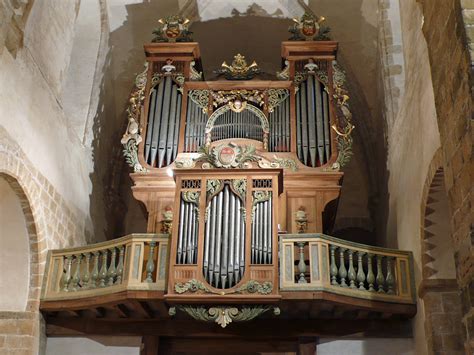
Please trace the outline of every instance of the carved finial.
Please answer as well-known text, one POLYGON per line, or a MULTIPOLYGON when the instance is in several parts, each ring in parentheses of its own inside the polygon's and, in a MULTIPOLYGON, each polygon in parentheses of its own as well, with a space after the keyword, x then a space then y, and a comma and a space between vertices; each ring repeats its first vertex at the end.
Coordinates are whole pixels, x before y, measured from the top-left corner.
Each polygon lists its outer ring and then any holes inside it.
POLYGON ((152 34, 156 36, 152 40, 152 42, 192 42, 191 34, 193 33, 188 30, 188 23, 191 21, 176 15, 172 15, 165 18, 159 19, 158 22, 161 26, 153 30, 152 34))
POLYGON ((330 28, 326 26, 321 26, 321 23, 325 21, 325 17, 318 17, 313 14, 309 12, 305 12, 300 19, 293 18, 294 24, 289 28, 289 32, 293 34, 290 40, 304 40, 308 41, 315 40, 329 40, 328 35, 330 31, 330 28))

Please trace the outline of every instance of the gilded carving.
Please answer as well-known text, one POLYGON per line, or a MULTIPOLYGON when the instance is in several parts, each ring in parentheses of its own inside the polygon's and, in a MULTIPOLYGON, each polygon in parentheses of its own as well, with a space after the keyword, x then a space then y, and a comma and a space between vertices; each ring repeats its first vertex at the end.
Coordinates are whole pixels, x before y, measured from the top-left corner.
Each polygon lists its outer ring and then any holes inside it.
POLYGON ((289 91, 285 89, 269 89, 268 92, 268 110, 269 112, 273 112, 275 108, 276 107, 280 105, 289 95, 289 91))
POLYGON ((208 109, 209 101, 209 90, 190 90, 188 94, 189 98, 202 109, 203 113, 207 113, 208 109))
POLYGON ((229 65, 224 61, 221 66, 221 69, 216 70, 215 73, 219 75, 224 75, 226 79, 231 80, 247 80, 251 79, 260 72, 257 64, 254 60, 249 66, 244 56, 240 54, 235 55, 231 65, 229 65))

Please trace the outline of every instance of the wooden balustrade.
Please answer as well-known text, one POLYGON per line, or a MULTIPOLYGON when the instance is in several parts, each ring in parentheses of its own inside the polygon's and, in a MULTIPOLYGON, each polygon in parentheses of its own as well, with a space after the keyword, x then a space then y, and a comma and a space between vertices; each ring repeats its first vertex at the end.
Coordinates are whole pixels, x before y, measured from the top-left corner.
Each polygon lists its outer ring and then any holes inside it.
POLYGON ((292 235, 280 235, 280 291, 325 291, 352 297, 390 302, 411 303, 416 303, 413 270, 413 257, 411 252, 369 246, 343 240, 320 234, 296 234, 292 235))
POLYGON ((166 273, 168 262, 168 235, 148 234, 133 234, 110 241, 82 247, 50 251, 48 256, 42 293, 42 300, 74 299, 118 292, 126 290, 148 290, 165 291, 166 273))

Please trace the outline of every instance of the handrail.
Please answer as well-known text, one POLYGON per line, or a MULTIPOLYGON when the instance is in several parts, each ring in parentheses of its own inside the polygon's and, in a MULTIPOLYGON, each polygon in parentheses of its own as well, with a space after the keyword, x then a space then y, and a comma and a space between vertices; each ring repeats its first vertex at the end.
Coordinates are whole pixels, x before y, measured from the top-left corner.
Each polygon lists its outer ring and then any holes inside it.
POLYGON ((343 240, 322 234, 317 233, 313 234, 302 234, 280 235, 280 291, 324 291, 352 297, 389 302, 409 303, 416 304, 416 296, 413 271, 413 256, 411 252, 365 245, 343 240))
POLYGON ((46 266, 41 299, 45 301, 55 300, 76 299, 114 293, 129 290, 148 290, 165 291, 166 273, 168 258, 168 247, 169 235, 160 234, 132 234, 117 239, 86 246, 49 251, 46 266))
MULTIPOLYGON (((377 301, 408 304, 416 304, 416 298, 413 271, 413 257, 412 252, 372 246, 347 241, 322 234, 283 234, 279 236, 280 252, 280 292, 307 292, 322 291, 350 297, 377 301)), ((46 266, 41 297, 42 301, 51 301, 80 299, 131 290, 165 291, 168 270, 169 236, 162 234, 131 234, 118 239, 80 247, 49 251, 46 266)))

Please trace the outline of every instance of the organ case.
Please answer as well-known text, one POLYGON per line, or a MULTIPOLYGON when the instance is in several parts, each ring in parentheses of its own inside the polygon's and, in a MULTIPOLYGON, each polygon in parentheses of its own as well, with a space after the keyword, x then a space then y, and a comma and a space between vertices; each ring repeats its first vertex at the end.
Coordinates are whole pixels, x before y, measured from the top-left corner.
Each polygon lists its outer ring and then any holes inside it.
POLYGON ((282 191, 282 169, 248 169, 226 170, 211 169, 202 171, 197 175, 195 170, 176 170, 175 218, 177 222, 172 234, 167 300, 172 301, 200 302, 204 300, 242 302, 272 302, 280 299, 278 292, 278 198, 282 191))

